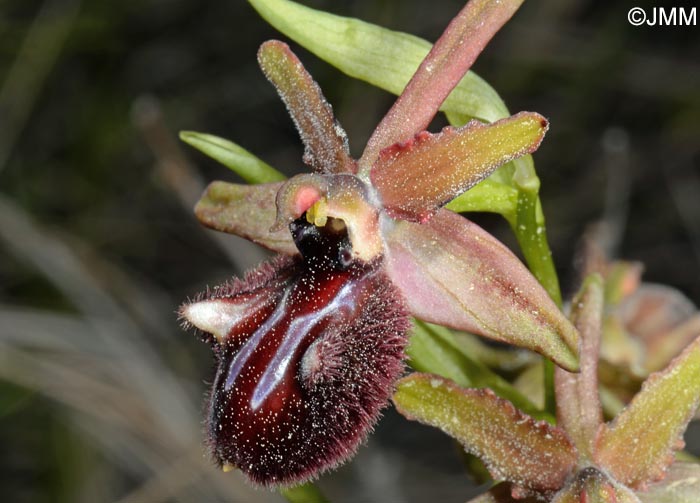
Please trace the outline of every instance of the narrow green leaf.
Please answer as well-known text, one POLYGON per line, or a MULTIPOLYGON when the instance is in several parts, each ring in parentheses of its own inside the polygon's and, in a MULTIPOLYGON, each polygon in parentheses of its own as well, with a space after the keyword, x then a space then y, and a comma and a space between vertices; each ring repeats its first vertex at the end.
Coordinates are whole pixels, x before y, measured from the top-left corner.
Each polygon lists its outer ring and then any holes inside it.
POLYGON ((440 429, 462 443, 467 451, 481 458, 486 464, 494 479, 508 481, 530 490, 547 492, 559 489, 576 463, 575 450, 562 430, 543 421, 538 421, 516 409, 511 403, 498 397, 490 389, 464 389, 445 379, 430 374, 413 374, 399 381, 393 400, 399 412, 408 418, 440 429))
MULTIPOLYGON (((268 23, 316 55, 350 76, 367 82, 397 95, 401 93, 431 48, 430 43, 415 36, 387 29, 356 19, 343 17, 312 9, 288 0, 248 0, 268 23)), ((509 113, 503 102, 493 88, 472 72, 468 72, 442 105, 441 110, 451 110, 466 116, 490 122, 506 117, 509 113)))
POLYGON ((420 372, 433 373, 452 380, 463 387, 490 388, 499 396, 508 400, 520 409, 538 419, 554 420, 551 416, 542 413, 532 402, 509 383, 482 363, 472 358, 470 354, 463 350, 452 331, 444 327, 414 320, 414 327, 407 352, 410 366, 420 372))
POLYGON ((629 486, 636 487, 662 477, 665 469, 673 460, 673 450, 682 445, 682 434, 700 402, 700 336, 689 346, 664 370, 649 377, 633 400, 617 417, 610 426, 601 430, 597 443, 596 461, 610 471, 616 479, 629 486))
POLYGON ((285 176, 281 173, 238 145, 230 141, 213 135, 191 131, 182 131, 179 136, 181 140, 188 144, 232 170, 247 182, 253 184, 270 183, 285 180, 285 176))
POLYGON ((372 134, 358 163, 361 174, 372 166, 382 150, 400 142, 408 140, 415 134, 426 129, 441 105, 452 90, 459 82, 490 40, 521 5, 522 0, 503 0, 496 2, 489 0, 470 0, 451 21, 414 74, 399 97, 372 134))
POLYGON ((495 181, 491 177, 484 180, 459 196, 446 205, 447 209, 458 213, 465 212, 487 212, 498 213, 505 216, 510 215, 514 215, 516 210, 518 194, 516 189, 511 186, 495 181))
POLYGON ((406 350, 409 365, 416 371, 436 374, 448 378, 465 387, 473 386, 468 370, 469 365, 459 351, 446 342, 436 337, 433 332, 428 329, 425 323, 415 320, 409 343, 406 350))
POLYGON ((465 332, 453 332, 455 341, 461 352, 468 355, 475 360, 500 373, 511 374, 518 373, 536 362, 541 361, 539 356, 529 351, 508 346, 502 347, 488 344, 481 338, 473 334, 465 332))

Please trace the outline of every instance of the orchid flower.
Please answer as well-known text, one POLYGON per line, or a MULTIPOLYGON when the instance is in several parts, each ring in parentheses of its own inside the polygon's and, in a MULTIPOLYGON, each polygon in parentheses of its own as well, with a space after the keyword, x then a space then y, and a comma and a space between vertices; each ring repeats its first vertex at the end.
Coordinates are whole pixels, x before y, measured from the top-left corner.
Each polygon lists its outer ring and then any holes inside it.
POLYGON ((494 479, 503 482, 469 503, 507 503, 545 501, 555 503, 673 503, 697 502, 700 491, 700 464, 675 461, 674 450, 682 448, 682 435, 700 401, 700 336, 696 339, 662 371, 651 375, 628 406, 611 422, 603 423, 598 390, 597 372, 601 330, 604 313, 604 290, 601 276, 593 275, 585 281, 580 294, 574 299, 571 317, 582 337, 581 370, 578 375, 557 367, 555 374, 557 406, 557 426, 532 418, 489 390, 460 388, 449 380, 428 374, 414 374, 400 381, 393 399, 399 411, 407 417, 439 428, 460 441, 468 452, 478 456, 484 461, 494 479))
POLYGON ((267 78, 275 85, 300 133, 305 149, 303 161, 314 170, 282 182, 266 165, 257 165, 271 183, 247 186, 214 181, 196 206, 195 215, 208 227, 242 236, 280 254, 240 279, 212 289, 182 306, 180 313, 186 325, 196 328, 213 348, 218 366, 209 403, 207 430, 213 457, 225 469, 237 467, 256 483, 269 486, 301 483, 349 459, 372 428, 403 370, 404 350, 410 325, 409 316, 535 350, 570 371, 578 369, 578 332, 527 269, 507 247, 460 215, 445 209, 444 205, 490 175, 504 163, 536 150, 549 126, 544 117, 527 111, 487 125, 476 120, 458 128, 449 127, 434 135, 424 130, 488 41, 518 8, 519 1, 471 0, 452 21, 372 135, 360 159, 351 159, 346 136, 319 88, 286 44, 274 40, 262 44, 257 58, 267 78))
POLYGON ((643 264, 621 260, 612 261, 606 256, 602 245, 604 228, 599 225, 592 228, 586 233, 584 241, 584 266, 587 273, 599 273, 605 281, 605 301, 606 309, 601 340, 599 375, 604 392, 604 407, 606 411, 618 410, 633 397, 644 379, 654 372, 661 370, 700 334, 700 313, 692 301, 679 291, 663 284, 642 282, 643 264))

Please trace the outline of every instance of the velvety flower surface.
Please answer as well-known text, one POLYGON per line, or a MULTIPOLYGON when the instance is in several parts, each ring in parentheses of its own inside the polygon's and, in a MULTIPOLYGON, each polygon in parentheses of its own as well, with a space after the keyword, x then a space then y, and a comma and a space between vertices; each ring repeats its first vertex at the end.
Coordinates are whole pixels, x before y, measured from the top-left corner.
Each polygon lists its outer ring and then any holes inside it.
POLYGON ((253 271, 242 281, 236 281, 213 290, 206 298, 183 307, 185 320, 214 335, 212 343, 218 368, 210 401, 208 432, 215 458, 223 464, 241 467, 254 481, 265 485, 309 477, 320 469, 331 467, 349 456, 374 422, 392 384, 400 375, 408 325, 405 310, 392 286, 376 262, 345 261, 342 256, 348 240, 322 236, 313 225, 303 221, 292 225, 303 258, 279 258, 253 271))
POLYGON ((490 38, 516 9, 520 2, 491 2, 471 1, 451 23, 371 137, 360 159, 350 158, 347 139, 320 90, 287 45, 273 40, 262 45, 257 58, 267 78, 275 85, 299 131, 305 146, 304 161, 315 171, 283 181, 251 186, 213 182, 194 210, 203 225, 243 236, 285 256, 184 305, 180 313, 186 323, 199 329, 212 344, 218 365, 209 407, 208 427, 212 453, 223 467, 237 467, 259 484, 291 484, 304 481, 348 458, 364 438, 388 400, 401 370, 409 315, 535 350, 570 370, 578 369, 578 333, 522 263, 500 242, 464 218, 443 208, 446 203, 485 178, 502 164, 537 149, 548 127, 547 121, 536 113, 523 113, 489 124, 473 121, 460 128, 448 128, 434 135, 424 129, 490 38))

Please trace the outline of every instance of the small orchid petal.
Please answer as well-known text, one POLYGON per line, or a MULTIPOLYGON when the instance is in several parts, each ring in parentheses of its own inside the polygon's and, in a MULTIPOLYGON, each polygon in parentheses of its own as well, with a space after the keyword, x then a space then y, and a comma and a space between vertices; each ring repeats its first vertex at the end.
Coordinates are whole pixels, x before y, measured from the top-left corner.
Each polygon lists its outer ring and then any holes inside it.
MULTIPOLYGON (((628 332, 618 316, 613 311, 603 320, 603 329, 600 352, 600 358, 604 361, 620 369, 624 369, 634 377, 642 378, 649 374, 644 371, 646 352, 641 341, 632 334, 628 332)), ((664 365, 671 359, 664 360, 664 365)))
POLYGON ((697 503, 700 499, 700 464, 683 462, 675 462, 669 469, 666 476, 662 481, 652 484, 645 490, 637 493, 640 500, 644 503, 697 503))
POLYGON ((682 446, 682 434, 700 402, 700 336, 663 371, 652 375, 644 383, 641 390, 632 401, 615 419, 609 426, 603 425, 597 438, 595 457, 597 463, 608 469, 617 480, 631 487, 641 487, 647 482, 660 479, 674 458, 673 450, 682 446))
POLYGON ((525 267, 508 248, 482 229, 462 217, 442 208, 427 224, 421 224, 385 219, 383 228, 387 245, 387 269, 392 280, 404 294, 410 310, 417 317, 426 321, 482 335, 539 352, 568 370, 577 371, 578 333, 525 267))
POLYGON ((355 162, 350 157, 346 133, 335 119, 331 107, 325 99, 319 87, 287 45, 279 41, 272 40, 262 44, 258 53, 258 61, 265 75, 276 88, 287 108, 299 132, 305 146, 304 161, 316 171, 323 173, 355 173, 355 162))
POLYGON ((697 313, 671 330, 662 334, 659 334, 647 340, 647 353, 646 370, 651 372, 659 370, 669 361, 676 356, 696 338, 700 333, 700 313, 697 313))
POLYGON ((414 75, 394 105, 374 131, 359 162, 360 172, 370 168, 383 149, 401 141, 405 141, 426 128, 445 99, 462 78, 489 41, 519 7, 523 0, 506 0, 495 2, 488 0, 471 0, 456 16, 435 44, 414 75))
POLYGON ((384 206, 392 217, 424 222, 440 207, 487 177, 497 168, 507 162, 537 149, 548 128, 548 121, 539 114, 524 112, 488 125, 473 121, 458 129, 447 127, 441 133, 433 135, 427 132, 420 133, 410 140, 396 144, 382 151, 370 174, 371 181, 378 191, 384 206))
POLYGON ((641 285, 634 295, 629 297, 620 307, 620 314, 629 330, 642 340, 651 339, 660 334, 666 333, 692 316, 697 310, 694 304, 678 290, 664 285, 646 283, 641 285))
POLYGON ((515 408, 511 403, 498 397, 489 389, 470 389, 460 388, 451 381, 429 374, 413 374, 399 381, 393 399, 398 411, 409 419, 437 427, 462 443, 466 450, 482 459, 486 464, 494 479, 509 481, 528 490, 540 492, 551 492, 561 487, 576 461, 576 452, 563 430, 543 421, 538 421, 515 408))
POLYGON ((587 277, 577 297, 573 300, 571 319, 581 336, 580 374, 570 373, 560 368, 555 368, 555 380, 557 399, 557 424, 565 429, 576 446, 579 453, 584 459, 590 460, 593 452, 593 441, 602 421, 602 413, 598 391, 598 381, 597 376, 601 326, 604 301, 603 279, 598 274, 587 277))
POLYGON ((627 488, 612 480, 598 469, 591 467, 582 469, 577 475, 575 479, 565 488, 554 496, 550 503, 641 503, 636 495, 627 488))
POLYGON ((254 185, 241 185, 217 181, 210 184, 195 207, 195 214, 200 222, 207 227, 220 231, 241 236, 274 251, 293 256, 297 251, 289 231, 285 229, 274 232, 269 231, 275 221, 276 214, 274 206, 270 204, 282 184, 281 182, 268 184, 254 185))

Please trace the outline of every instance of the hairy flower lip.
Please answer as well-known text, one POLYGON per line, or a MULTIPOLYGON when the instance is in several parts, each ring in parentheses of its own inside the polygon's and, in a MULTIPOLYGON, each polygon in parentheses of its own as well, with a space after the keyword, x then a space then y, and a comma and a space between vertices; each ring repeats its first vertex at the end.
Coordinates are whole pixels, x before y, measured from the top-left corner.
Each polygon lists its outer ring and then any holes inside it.
POLYGON ((401 375, 409 321, 401 296, 386 277, 380 260, 347 262, 335 258, 348 244, 347 236, 330 221, 326 228, 319 228, 302 218, 294 222, 301 257, 276 259, 249 273, 244 280, 235 280, 182 307, 181 315, 200 330, 215 331, 213 343, 218 368, 209 404, 208 434, 210 447, 218 464, 224 468, 238 467, 256 484, 270 486, 296 484, 336 466, 352 455, 370 430, 393 390, 393 382, 401 375), (327 247, 334 248, 337 253, 328 253, 327 247))

